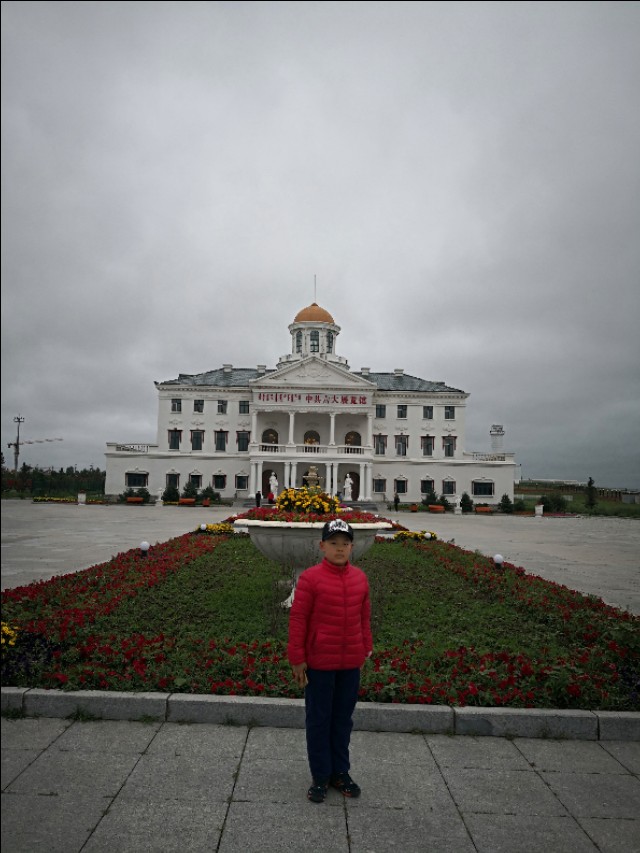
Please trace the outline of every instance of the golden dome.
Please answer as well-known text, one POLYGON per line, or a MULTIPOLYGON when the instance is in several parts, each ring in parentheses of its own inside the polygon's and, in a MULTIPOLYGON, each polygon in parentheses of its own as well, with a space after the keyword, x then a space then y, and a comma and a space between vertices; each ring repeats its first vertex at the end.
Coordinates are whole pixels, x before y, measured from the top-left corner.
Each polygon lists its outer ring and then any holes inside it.
POLYGON ((334 319, 327 311, 314 302, 310 305, 300 310, 294 319, 294 322, 321 322, 334 324, 334 319))

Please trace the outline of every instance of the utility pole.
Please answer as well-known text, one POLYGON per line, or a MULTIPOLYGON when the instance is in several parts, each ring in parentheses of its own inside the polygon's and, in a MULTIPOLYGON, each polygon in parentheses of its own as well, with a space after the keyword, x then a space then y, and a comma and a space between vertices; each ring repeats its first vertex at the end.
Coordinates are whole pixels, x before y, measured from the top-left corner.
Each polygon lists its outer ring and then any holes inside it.
POLYGON ((8 443, 9 448, 14 447, 14 469, 16 473, 18 470, 20 448, 23 444, 46 443, 44 442, 62 441, 62 438, 52 438, 41 440, 34 440, 20 441, 20 424, 24 422, 25 418, 19 415, 14 418, 14 422, 17 423, 17 434, 16 441, 8 443))

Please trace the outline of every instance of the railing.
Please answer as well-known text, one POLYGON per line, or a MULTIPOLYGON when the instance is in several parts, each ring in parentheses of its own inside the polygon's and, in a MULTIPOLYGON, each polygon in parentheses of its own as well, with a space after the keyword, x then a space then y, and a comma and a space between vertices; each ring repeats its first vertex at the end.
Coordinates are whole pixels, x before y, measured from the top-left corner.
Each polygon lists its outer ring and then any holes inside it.
POLYGON ((115 452, 123 452, 148 453, 151 445, 143 444, 115 444, 115 452))
POLYGON ((362 456, 372 454, 372 449, 367 447, 348 445, 341 445, 297 444, 292 448, 283 444, 267 444, 261 443, 256 446, 259 453, 276 454, 284 454, 288 452, 297 455, 321 455, 325 456, 329 455, 334 456, 355 455, 362 456))

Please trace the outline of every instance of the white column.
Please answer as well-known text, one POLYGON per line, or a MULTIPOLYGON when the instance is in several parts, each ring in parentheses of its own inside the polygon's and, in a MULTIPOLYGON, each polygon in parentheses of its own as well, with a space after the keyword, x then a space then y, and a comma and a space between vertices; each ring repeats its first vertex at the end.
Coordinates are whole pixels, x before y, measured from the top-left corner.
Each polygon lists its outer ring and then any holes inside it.
POLYGON ((373 414, 369 413, 367 416, 367 444, 370 448, 373 444, 373 414))
POLYGON ((288 444, 294 444, 294 432, 295 412, 289 412, 289 435, 288 444))
POLYGON ((257 469, 256 473, 257 479, 256 490, 262 491, 262 482, 263 464, 262 460, 257 463, 257 469))
POLYGON ((297 477, 297 462, 291 462, 291 487, 296 487, 297 477))
POLYGON ((365 463, 365 475, 366 483, 365 500, 372 500, 372 474, 373 468, 372 463, 365 463))
POLYGON ((366 463, 359 463, 360 483, 360 491, 359 500, 364 500, 368 499, 366 496, 366 463))
POLYGON ((332 473, 333 463, 327 462, 325 465, 325 486, 324 491, 331 496, 335 493, 332 491, 333 483, 332 473))
POLYGON ((256 463, 251 461, 250 466, 250 484, 249 493, 250 497, 254 497, 256 492, 256 463))
POLYGON ((335 445, 335 421, 336 413, 331 411, 330 416, 330 434, 329 445, 335 445))
POLYGON ((251 415, 251 441, 254 443, 258 443, 259 439, 257 432, 258 427, 257 422, 258 411, 254 410, 251 415))

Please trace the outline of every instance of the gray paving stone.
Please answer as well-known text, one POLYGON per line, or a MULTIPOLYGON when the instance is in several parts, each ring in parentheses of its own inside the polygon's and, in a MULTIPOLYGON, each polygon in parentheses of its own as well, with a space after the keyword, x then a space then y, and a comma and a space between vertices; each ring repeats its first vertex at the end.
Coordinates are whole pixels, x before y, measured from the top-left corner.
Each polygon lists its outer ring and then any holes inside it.
POLYGON ((167 720, 173 722, 192 722, 199 723, 296 727, 304 728, 304 700, 233 696, 224 696, 189 694, 172 694, 168 701, 167 720))
MULTIPOLYGON (((404 766, 416 765, 426 767, 432 771, 436 771, 436 765, 425 736, 420 734, 392 733, 352 732, 350 754, 352 766, 356 766, 360 760, 373 758, 380 763, 400 764, 404 766)), ((441 737, 447 738, 446 734, 441 737)))
POLYGON ((619 742, 615 741, 601 741, 602 747, 630 772, 640 776, 640 742, 635 742, 623 741, 619 742))
POLYGON ((578 823, 570 816, 562 817, 521 815, 467 814, 464 818, 478 853, 557 853, 568 851, 575 853, 597 853, 598 849, 578 823))
POLYGON ((69 721, 53 718, 26 718, 17 720, 7 719, 2 719, 0 730, 0 741, 2 749, 45 749, 62 735, 71 724, 69 721))
MULTIPOLYGON (((289 803, 296 809, 307 804, 306 793, 311 782, 310 773, 306 759, 289 759, 261 758, 253 759, 245 758, 242 764, 233 793, 233 800, 257 803, 289 803)), ((331 789, 324 805, 341 806, 343 797, 331 789)))
POLYGON ((558 798, 573 815, 579 818, 585 817, 598 818, 620 818, 637 819, 640 814, 640 779, 630 775, 567 773, 545 773, 541 775, 558 798))
POLYGON ((148 756, 164 755, 169 756, 192 756, 198 759, 205 757, 211 761, 222 756, 240 758, 245 747, 249 730, 245 727, 202 724, 179 724, 165 723, 151 742, 147 751, 148 756))
POLYGON ((597 773, 626 773, 625 769, 599 742, 583 741, 571 741, 536 739, 515 739, 515 746, 520 750, 532 767, 539 771, 597 773))
POLYGON ((305 761, 307 756, 306 749, 306 735, 304 729, 296 728, 273 728, 253 727, 248 732, 244 755, 245 759, 255 760, 260 758, 269 759, 289 759, 305 761))
POLYGON ((513 743, 505 738, 468 736, 464 737, 428 736, 426 741, 433 754, 438 765, 442 767, 451 767, 485 769, 516 769, 526 770, 530 768, 527 761, 513 743))
POLYGON ((105 752, 112 754, 141 754, 146 751, 156 735, 160 727, 161 723, 143 723, 123 721, 92 721, 82 722, 78 721, 69 726, 52 744, 52 748, 66 751, 105 752))
POLYGON ((398 732, 452 733, 454 724, 453 709, 447 706, 399 705, 376 703, 357 703, 353 718, 355 730, 398 732))
POLYGON ((139 759, 138 755, 111 754, 103 752, 71 752, 49 749, 41 754, 17 779, 8 786, 7 792, 18 794, 38 794, 44 796, 56 796, 64 794, 82 795, 91 792, 97 797, 112 797, 116 795, 139 759))
POLYGON ((235 777, 238 770, 239 760, 236 756, 222 754, 215 757, 208 755, 200 760, 194 760, 194 754, 173 755, 167 753, 142 756, 127 779, 118 795, 123 799, 145 799, 190 801, 195 809, 207 802, 225 802, 232 793, 235 777))
POLYGON ((219 802, 201 802, 197 804, 182 800, 155 800, 152 795, 149 800, 117 800, 100 822, 81 853, 139 853, 143 851, 147 853, 208 853, 217 849, 228 808, 227 804, 219 802))
POLYGON ((618 819, 579 818, 578 821, 585 831, 598 846, 601 853, 640 853, 640 829, 637 821, 618 819))
POLYGON ((3 714, 9 712, 21 711, 23 706, 23 698, 28 688, 10 687, 12 686, 2 687, 0 708, 3 714))
POLYGON ((493 770, 480 770, 445 767, 442 771, 452 795, 457 805, 464 814, 470 813, 561 816, 567 816, 566 809, 541 778, 533 771, 493 770))
POLYGON ((295 809, 288 803, 250 802, 231 802, 218 853, 282 853, 288 851, 299 853, 306 851, 321 851, 325 853, 350 853, 344 808, 327 808, 327 804, 312 804, 305 799, 295 809))
POLYGON ((48 853, 74 853, 81 850, 93 830, 101 820, 110 801, 69 792, 55 796, 42 796, 34 793, 18 794, 2 794, 2 817, 0 834, 3 853, 34 853, 39 850, 48 853))
POLYGON ((439 770, 430 764, 413 765, 402 763, 387 763, 381 764, 374 755, 360 756, 350 772, 362 789, 362 797, 348 802, 349 809, 370 808, 395 809, 418 808, 428 815, 432 810, 446 816, 456 814, 456 807, 439 770))
POLYGON ((3 749, 1 760, 0 786, 3 791, 40 755, 40 750, 19 749, 3 749))
POLYGON ((391 851, 401 851, 401 853, 423 853, 430 850, 440 853, 473 853, 475 848, 460 816, 455 810, 448 810, 444 813, 430 808, 384 808, 374 809, 366 807, 353 808, 350 801, 347 805, 350 846, 350 853, 387 853, 391 851))

